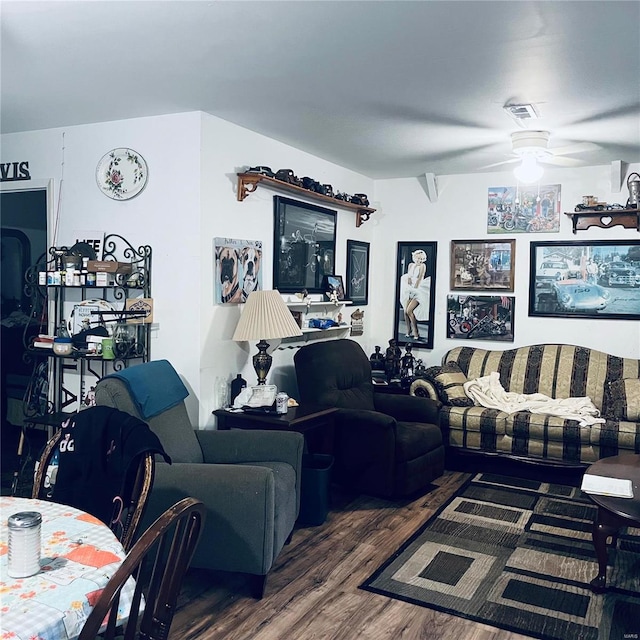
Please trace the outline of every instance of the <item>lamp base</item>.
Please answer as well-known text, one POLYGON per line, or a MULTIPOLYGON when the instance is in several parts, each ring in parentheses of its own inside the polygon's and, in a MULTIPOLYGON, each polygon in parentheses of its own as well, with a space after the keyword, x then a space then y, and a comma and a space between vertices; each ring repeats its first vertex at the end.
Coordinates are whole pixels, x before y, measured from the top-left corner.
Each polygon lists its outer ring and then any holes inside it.
POLYGON ((267 353, 267 349, 269 348, 269 344, 264 340, 260 340, 257 345, 258 353, 254 355, 252 359, 254 368, 258 378, 258 385, 262 385, 266 384, 266 378, 272 364, 272 356, 267 353))

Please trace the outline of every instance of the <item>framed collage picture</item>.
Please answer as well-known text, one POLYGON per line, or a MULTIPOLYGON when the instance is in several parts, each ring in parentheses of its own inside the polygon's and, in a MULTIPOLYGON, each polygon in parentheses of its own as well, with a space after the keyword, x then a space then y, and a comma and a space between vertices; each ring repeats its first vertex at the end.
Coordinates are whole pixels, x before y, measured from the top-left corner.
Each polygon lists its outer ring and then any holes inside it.
POLYGON ((489 240, 451 240, 450 277, 450 290, 496 291, 514 291, 515 239, 502 239, 497 241, 489 240))

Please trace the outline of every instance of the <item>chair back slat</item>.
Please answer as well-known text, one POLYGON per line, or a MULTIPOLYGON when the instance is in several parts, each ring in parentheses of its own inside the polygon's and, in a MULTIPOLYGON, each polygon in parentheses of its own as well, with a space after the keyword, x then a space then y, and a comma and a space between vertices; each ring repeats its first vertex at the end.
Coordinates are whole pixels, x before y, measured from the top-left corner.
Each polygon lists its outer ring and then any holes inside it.
POLYGON ((93 640, 98 634, 107 615, 111 613, 104 638, 112 638, 116 628, 116 620, 113 612, 117 610, 121 590, 132 576, 135 580, 135 589, 124 635, 124 640, 167 640, 182 582, 190 563, 201 533, 205 516, 205 507, 201 501, 189 497, 178 502, 162 514, 142 535, 129 552, 121 565, 106 585, 88 618, 79 636, 79 640, 93 640), (140 613, 143 596, 145 609, 140 613))

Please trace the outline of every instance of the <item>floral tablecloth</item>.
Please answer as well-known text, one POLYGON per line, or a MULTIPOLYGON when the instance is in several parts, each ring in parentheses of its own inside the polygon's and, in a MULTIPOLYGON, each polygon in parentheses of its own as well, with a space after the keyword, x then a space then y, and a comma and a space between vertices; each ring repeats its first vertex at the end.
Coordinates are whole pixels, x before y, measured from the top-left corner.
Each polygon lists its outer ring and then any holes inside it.
MULTIPOLYGON (((102 589, 120 565, 125 555, 122 545, 106 525, 91 515, 71 507, 51 502, 24 498, 0 497, 0 638, 16 640, 70 640, 77 637, 102 589), (39 574, 26 578, 12 578, 7 576, 8 550, 8 517, 20 511, 36 511, 42 514, 42 550, 39 574)), ((126 619, 134 586, 132 581, 123 590, 120 603, 119 618, 126 619)))

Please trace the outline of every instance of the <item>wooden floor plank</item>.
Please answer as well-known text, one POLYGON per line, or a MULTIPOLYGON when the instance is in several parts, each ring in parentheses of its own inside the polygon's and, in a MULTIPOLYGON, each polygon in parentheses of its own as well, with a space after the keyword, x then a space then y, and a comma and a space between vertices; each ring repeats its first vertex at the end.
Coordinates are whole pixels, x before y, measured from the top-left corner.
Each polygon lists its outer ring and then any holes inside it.
POLYGON ((351 640, 356 637, 365 640, 461 640, 524 640, 525 637, 443 613, 364 591, 357 588, 435 512, 469 477, 468 473, 446 472, 434 484, 433 490, 411 500, 390 501, 364 496, 349 496, 332 491, 332 509, 324 525, 296 529, 291 542, 281 553, 268 577, 265 597, 260 602, 251 597, 245 576, 191 569, 187 574, 170 634, 170 640, 351 640))

